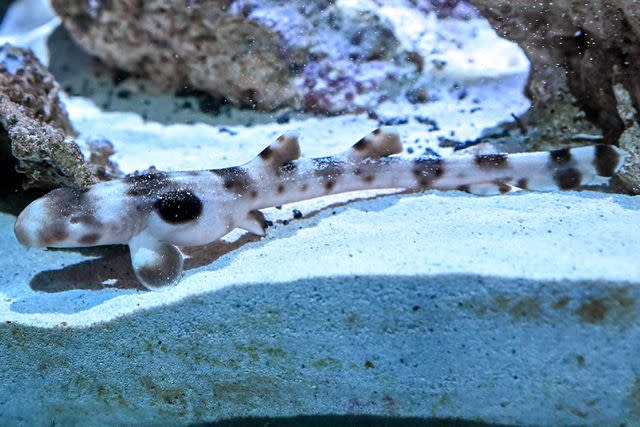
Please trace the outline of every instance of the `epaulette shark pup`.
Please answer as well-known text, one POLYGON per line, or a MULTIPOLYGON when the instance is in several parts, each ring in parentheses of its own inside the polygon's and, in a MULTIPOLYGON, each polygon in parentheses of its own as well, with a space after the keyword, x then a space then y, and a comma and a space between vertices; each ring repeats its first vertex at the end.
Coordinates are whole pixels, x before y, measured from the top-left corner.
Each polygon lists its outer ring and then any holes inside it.
POLYGON ((341 155, 317 158, 301 158, 297 136, 292 133, 282 135, 247 164, 222 169, 168 173, 160 172, 144 173, 93 185, 85 189, 59 188, 32 202, 17 218, 14 233, 21 244, 31 247, 81 247, 128 243, 133 268, 137 277, 146 288, 157 289, 178 283, 183 270, 183 255, 179 248, 209 244, 238 227, 260 236, 265 235, 265 219, 260 209, 327 195, 366 189, 461 190, 477 194, 500 194, 516 188, 543 191, 573 189, 593 181, 596 176, 611 177, 623 162, 624 152, 611 145, 599 145, 551 151, 513 154, 489 154, 445 159, 429 157, 410 159, 390 156, 403 150, 397 133, 378 129, 360 140, 341 155))

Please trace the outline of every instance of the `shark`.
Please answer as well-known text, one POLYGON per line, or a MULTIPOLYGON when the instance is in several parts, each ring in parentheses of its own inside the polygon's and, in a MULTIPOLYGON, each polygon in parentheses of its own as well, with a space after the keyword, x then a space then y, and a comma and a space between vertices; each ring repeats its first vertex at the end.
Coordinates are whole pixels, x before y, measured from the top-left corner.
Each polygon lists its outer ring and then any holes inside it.
POLYGON ((58 188, 29 204, 18 216, 14 228, 16 238, 23 246, 65 248, 120 244, 128 245, 133 269, 138 280, 149 290, 165 289, 178 283, 183 273, 184 255, 180 248, 210 244, 238 227, 261 237, 266 233, 267 222, 261 209, 338 193, 376 189, 402 189, 407 191, 456 190, 479 195, 496 195, 518 190, 543 191, 573 190, 592 183, 598 177, 612 177, 622 164, 626 153, 614 146, 603 144, 541 152, 482 154, 444 158, 431 156, 408 158, 397 156, 403 149, 399 134, 389 129, 377 129, 340 154, 316 158, 302 158, 297 132, 284 133, 246 164, 219 169, 172 172, 148 171, 82 188, 58 188))

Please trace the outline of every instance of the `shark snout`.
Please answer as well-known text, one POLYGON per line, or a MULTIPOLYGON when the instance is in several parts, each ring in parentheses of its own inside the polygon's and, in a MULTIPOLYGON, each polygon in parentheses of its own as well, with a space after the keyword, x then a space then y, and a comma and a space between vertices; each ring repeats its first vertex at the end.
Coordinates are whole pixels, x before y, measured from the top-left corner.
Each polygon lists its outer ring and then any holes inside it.
POLYGON ((19 215, 14 226, 14 234, 21 245, 28 247, 37 247, 41 246, 39 236, 43 233, 43 228, 47 222, 44 216, 44 203, 40 200, 36 200, 26 207, 19 215))
POLYGON ((76 231, 68 216, 63 214, 58 214, 51 210, 52 200, 47 196, 34 201, 25 208, 19 215, 14 226, 14 233, 17 239, 23 246, 30 247, 65 247, 78 246, 74 239, 76 231))

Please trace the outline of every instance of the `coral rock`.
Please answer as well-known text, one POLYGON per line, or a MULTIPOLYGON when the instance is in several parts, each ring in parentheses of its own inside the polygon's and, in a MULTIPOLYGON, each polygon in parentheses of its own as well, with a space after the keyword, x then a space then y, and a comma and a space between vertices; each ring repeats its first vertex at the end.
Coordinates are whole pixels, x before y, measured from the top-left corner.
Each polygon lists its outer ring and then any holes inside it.
POLYGON ((631 106, 636 112, 640 103, 640 62, 636 60, 640 55, 640 3, 626 0, 597 0, 580 2, 565 0, 531 2, 527 0, 469 0, 489 21, 500 35, 519 44, 531 61, 531 72, 527 86, 527 92, 534 106, 524 118, 528 125, 536 128, 538 136, 535 148, 543 148, 549 142, 562 145, 571 142, 573 135, 583 133, 601 133, 606 143, 622 145, 621 136, 626 132, 625 140, 629 140, 629 127, 619 111, 613 84, 618 83, 628 92, 631 106), (615 69, 616 79, 612 79, 615 69))
POLYGON ((632 59, 640 56, 640 4, 626 0, 577 2, 567 0, 534 2, 523 0, 471 0, 501 36, 518 43, 531 61, 531 73, 527 89, 535 108, 551 110, 557 103, 568 104, 575 99, 588 118, 601 128, 607 142, 615 142, 625 128, 616 108, 616 100, 611 79, 614 66, 621 65, 620 76, 623 84, 631 94, 636 106, 640 103, 640 84, 637 78, 640 73, 640 63, 632 59))
POLYGON ((11 185, 21 180, 15 172, 23 174, 22 186, 26 188, 31 187, 50 188, 63 185, 68 186, 83 187, 95 182, 95 178, 85 163, 82 153, 70 135, 72 130, 63 106, 59 99, 59 87, 53 77, 29 50, 21 49, 5 44, 0 49, 0 155, 3 179, 11 185))
MULTIPOLYGON (((88 2, 84 0, 53 0, 53 6, 74 38, 85 48, 109 65, 149 78, 160 86, 171 90, 198 89, 242 107, 270 110, 286 106, 322 113, 332 113, 365 109, 379 103, 380 89, 384 86, 386 90, 396 82, 414 77, 418 71, 409 46, 404 46, 397 38, 393 23, 377 12, 375 3, 363 0, 345 5, 327 1, 312 2, 295 0, 284 3, 280 1, 216 0, 186 1, 182 0, 124 1, 115 6, 114 2, 88 2)), ((393 0, 394 6, 413 8, 406 0, 393 0)))

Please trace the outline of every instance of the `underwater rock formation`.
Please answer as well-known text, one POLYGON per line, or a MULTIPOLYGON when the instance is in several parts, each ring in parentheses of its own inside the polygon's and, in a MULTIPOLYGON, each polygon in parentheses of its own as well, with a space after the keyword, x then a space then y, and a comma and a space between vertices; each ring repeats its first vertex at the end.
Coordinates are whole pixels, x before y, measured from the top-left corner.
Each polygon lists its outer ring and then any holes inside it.
POLYGON ((631 94, 635 105, 639 106, 640 96, 640 63, 634 59, 640 56, 640 5, 622 0, 581 2, 559 1, 530 2, 523 0, 510 1, 502 0, 472 0, 500 35, 519 44, 531 61, 531 74, 527 90, 536 108, 552 109, 556 103, 569 103, 574 98, 590 119, 601 128, 607 142, 615 142, 625 128, 617 111, 612 79, 614 66, 619 66, 619 73, 622 83, 631 94))
POLYGON ((618 112, 626 127, 619 139, 619 146, 628 153, 624 168, 617 174, 617 178, 623 189, 629 190, 634 193, 640 194, 640 126, 638 119, 637 111, 633 106, 630 93, 626 90, 622 84, 615 84, 614 89, 618 107, 618 112))
MULTIPOLYGON (((548 148, 548 144, 564 144, 572 142, 579 133, 601 134, 605 142, 615 144, 628 127, 618 110, 614 85, 618 83, 627 90, 633 107, 637 113, 640 103, 640 63, 637 59, 640 55, 640 4, 623 0, 576 2, 566 0, 556 1, 531 2, 524 0, 470 0, 488 20, 500 35, 519 44, 531 62, 531 72, 526 90, 533 104, 532 109, 521 119, 537 134, 529 136, 534 148, 548 148)), ((635 141, 636 151, 640 142, 635 141)))
MULTIPOLYGON (((366 109, 378 104, 404 80, 416 76, 421 67, 422 56, 400 40, 393 25, 377 11, 378 5, 372 1, 365 0, 345 5, 328 1, 310 2, 300 0, 288 1, 211 0, 189 1, 178 0, 124 1, 117 6, 112 2, 98 2, 53 0, 53 6, 74 38, 86 49, 109 65, 149 78, 162 88, 179 91, 198 89, 227 100, 237 106, 269 110, 287 106, 319 113, 334 113, 366 109)), ((387 7, 416 9, 406 0, 393 0, 387 7)))
POLYGON ((4 185, 20 184, 25 188, 50 188, 60 186, 84 187, 95 182, 96 178, 85 163, 82 152, 71 136, 72 130, 65 109, 59 99, 59 86, 50 73, 38 60, 31 51, 6 44, 0 47, 0 158, 4 185))

